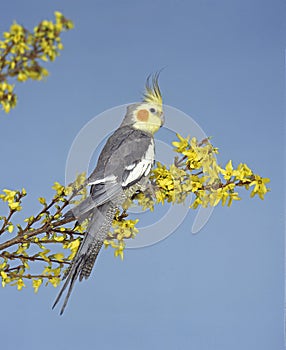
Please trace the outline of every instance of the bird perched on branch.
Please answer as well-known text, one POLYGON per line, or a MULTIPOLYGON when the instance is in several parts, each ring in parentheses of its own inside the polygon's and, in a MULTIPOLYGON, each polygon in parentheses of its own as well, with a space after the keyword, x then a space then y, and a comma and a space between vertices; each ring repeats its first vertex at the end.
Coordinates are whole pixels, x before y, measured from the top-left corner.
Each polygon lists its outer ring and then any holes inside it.
POLYGON ((162 98, 158 82, 158 73, 152 77, 148 77, 142 102, 129 105, 125 116, 120 126, 108 139, 98 159, 97 166, 88 179, 88 183, 91 187, 89 197, 77 206, 65 214, 65 217, 74 217, 80 222, 88 218, 88 224, 86 232, 75 257, 63 278, 65 282, 53 306, 55 308, 67 286, 68 290, 60 314, 64 312, 66 306, 75 282, 89 277, 103 243, 107 236, 116 212, 120 207, 138 191, 144 192, 148 185, 149 175, 155 159, 154 135, 164 123, 162 98))

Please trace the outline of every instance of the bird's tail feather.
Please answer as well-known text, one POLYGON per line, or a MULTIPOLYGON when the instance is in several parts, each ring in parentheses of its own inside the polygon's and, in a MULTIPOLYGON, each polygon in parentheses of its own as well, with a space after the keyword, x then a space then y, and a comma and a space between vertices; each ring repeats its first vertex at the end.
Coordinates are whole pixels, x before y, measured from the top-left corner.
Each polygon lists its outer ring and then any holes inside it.
POLYGON ((79 281, 82 281, 83 278, 87 279, 90 275, 91 273, 97 257, 103 244, 103 240, 98 241, 97 239, 91 246, 90 249, 90 254, 88 254, 84 265, 81 270, 79 278, 79 281))
POLYGON ((65 282, 54 303, 52 308, 55 308, 67 287, 68 289, 60 314, 63 314, 69 298, 71 294, 74 284, 78 277, 80 281, 84 278, 86 279, 90 276, 91 272, 104 241, 108 233, 117 208, 107 203, 95 209, 89 220, 89 224, 87 230, 76 254, 70 266, 62 278, 65 282))
POLYGON ((55 301, 52 307, 53 310, 56 305, 57 305, 63 293, 69 284, 69 286, 68 291, 61 309, 60 314, 61 315, 62 315, 64 311, 73 288, 75 282, 79 274, 81 269, 84 256, 83 255, 76 259, 78 260, 73 262, 70 269, 69 270, 68 274, 63 277, 67 279, 66 280, 55 301))

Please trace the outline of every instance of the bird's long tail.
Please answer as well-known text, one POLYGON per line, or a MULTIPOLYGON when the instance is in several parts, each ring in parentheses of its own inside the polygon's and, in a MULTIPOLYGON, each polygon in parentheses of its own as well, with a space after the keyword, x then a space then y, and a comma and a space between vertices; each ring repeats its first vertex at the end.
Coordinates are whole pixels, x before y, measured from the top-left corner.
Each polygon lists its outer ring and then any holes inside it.
POLYGON ((95 209, 91 215, 86 233, 80 245, 77 253, 69 268, 63 277, 65 282, 54 303, 52 308, 54 308, 58 303, 64 291, 68 286, 68 290, 63 304, 60 313, 63 314, 74 285, 77 279, 81 282, 83 278, 87 279, 90 275, 100 250, 108 233, 117 209, 118 208, 111 203, 107 203, 95 209))

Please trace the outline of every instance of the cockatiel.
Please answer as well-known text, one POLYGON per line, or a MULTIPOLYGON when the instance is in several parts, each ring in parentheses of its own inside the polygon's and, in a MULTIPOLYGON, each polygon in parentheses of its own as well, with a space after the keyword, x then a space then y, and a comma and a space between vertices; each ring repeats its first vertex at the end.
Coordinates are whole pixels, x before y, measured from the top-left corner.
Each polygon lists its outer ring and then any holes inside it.
POLYGON ((97 166, 88 179, 88 183, 91 187, 89 197, 77 206, 65 214, 65 217, 75 217, 79 222, 88 219, 87 229, 76 255, 63 278, 65 282, 53 305, 53 309, 59 301, 65 289, 69 286, 60 314, 64 312, 66 306, 75 282, 79 277, 79 281, 90 276, 98 254, 109 231, 116 212, 127 199, 131 198, 138 191, 145 192, 149 179, 149 175, 155 159, 154 135, 164 123, 162 98, 158 82, 158 73, 152 77, 148 76, 142 102, 129 105, 125 116, 120 126, 108 139, 98 159, 97 166))

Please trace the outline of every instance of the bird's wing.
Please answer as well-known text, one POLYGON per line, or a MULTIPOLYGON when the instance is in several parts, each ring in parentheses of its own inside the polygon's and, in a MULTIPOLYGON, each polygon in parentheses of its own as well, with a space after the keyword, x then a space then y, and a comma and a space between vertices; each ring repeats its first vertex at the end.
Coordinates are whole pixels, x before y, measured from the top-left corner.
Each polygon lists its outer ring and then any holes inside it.
POLYGON ((142 156, 140 159, 137 159, 129 165, 125 166, 124 171, 122 175, 122 187, 126 187, 130 186, 140 180, 143 176, 148 176, 150 172, 154 162, 154 143, 152 139, 146 151, 142 156))
MULTIPOLYGON (((152 137, 144 132, 127 127, 121 127, 115 131, 113 135, 109 138, 100 155, 95 169, 88 179, 88 183, 91 187, 90 196, 71 211, 74 217, 78 218, 87 213, 95 207, 102 205, 121 194, 127 186, 128 187, 139 181, 144 176, 148 176, 154 161, 154 142, 152 137)), ((65 216, 69 216, 69 211, 65 216)))

